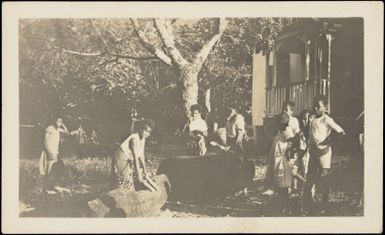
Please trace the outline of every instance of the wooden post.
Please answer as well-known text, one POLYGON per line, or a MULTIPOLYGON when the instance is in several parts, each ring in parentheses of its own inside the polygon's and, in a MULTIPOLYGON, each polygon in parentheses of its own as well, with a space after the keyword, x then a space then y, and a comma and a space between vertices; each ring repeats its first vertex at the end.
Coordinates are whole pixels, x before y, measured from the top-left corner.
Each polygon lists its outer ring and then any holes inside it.
POLYGON ((327 70, 328 68, 327 75, 327 80, 325 85, 327 86, 326 88, 327 92, 328 104, 328 108, 329 114, 331 111, 331 106, 330 93, 331 75, 331 50, 332 36, 329 34, 326 35, 328 42, 328 65, 327 70))
POLYGON ((257 146, 263 143, 257 143, 258 137, 263 135, 260 130, 262 130, 263 124, 263 119, 266 115, 266 88, 267 84, 266 82, 268 75, 267 69, 269 65, 268 64, 268 60, 269 58, 261 53, 257 54, 253 54, 253 63, 252 86, 252 116, 253 136, 254 144, 257 146))

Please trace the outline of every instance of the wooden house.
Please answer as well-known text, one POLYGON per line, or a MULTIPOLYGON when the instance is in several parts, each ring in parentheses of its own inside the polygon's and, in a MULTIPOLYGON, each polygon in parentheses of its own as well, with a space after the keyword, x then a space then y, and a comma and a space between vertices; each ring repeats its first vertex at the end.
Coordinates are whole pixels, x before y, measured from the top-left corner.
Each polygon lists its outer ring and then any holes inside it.
POLYGON ((279 34, 270 47, 270 50, 260 50, 260 46, 257 46, 253 58, 253 88, 252 102, 254 134, 258 146, 268 148, 272 137, 277 133, 279 115, 284 101, 289 100, 295 102, 295 115, 299 115, 300 111, 304 109, 312 110, 313 100, 317 95, 325 95, 329 102, 329 114, 344 128, 348 135, 345 141, 351 142, 354 130, 354 120, 364 109, 363 26, 363 18, 303 18, 294 21, 279 34))

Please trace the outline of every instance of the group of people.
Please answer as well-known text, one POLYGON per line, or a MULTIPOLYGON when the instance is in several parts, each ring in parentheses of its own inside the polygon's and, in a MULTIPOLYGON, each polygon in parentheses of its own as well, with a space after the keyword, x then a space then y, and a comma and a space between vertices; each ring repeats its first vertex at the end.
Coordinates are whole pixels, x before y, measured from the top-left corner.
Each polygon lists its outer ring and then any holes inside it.
MULTIPOLYGON (((122 188, 130 190, 139 190, 144 187, 154 191, 158 190, 157 186, 150 178, 147 173, 144 155, 144 151, 145 141, 150 135, 155 126, 153 121, 149 119, 145 119, 140 123, 140 127, 120 144, 115 149, 112 155, 111 174, 111 188, 122 188)), ((64 174, 64 165, 59 154, 59 147, 61 140, 61 134, 78 138, 84 137, 81 125, 77 130, 69 131, 65 125, 61 117, 57 117, 52 124, 45 129, 44 140, 44 148, 40 155, 39 166, 40 177, 42 186, 42 192, 49 194, 55 194, 63 188, 58 186, 59 179, 64 174)))
MULTIPOLYGON (((316 190, 322 194, 322 204, 327 203, 329 199, 330 183, 328 179, 328 175, 331 165, 332 152, 331 143, 346 133, 328 114, 328 103, 325 97, 321 96, 314 99, 314 111, 304 110, 300 113, 300 121, 293 116, 295 104, 289 101, 284 103, 279 124, 280 128, 274 139, 271 147, 265 181, 270 187, 270 191, 275 190, 279 197, 279 204, 283 212, 287 211, 289 203, 289 190, 298 190, 302 188, 302 205, 305 210, 312 210, 316 190)), ((202 108, 198 105, 191 105, 191 119, 185 127, 187 151, 194 155, 202 156, 207 154, 207 144, 223 152, 232 152, 234 156, 239 156, 241 164, 245 157, 244 144, 248 139, 245 129, 244 117, 233 107, 221 112, 217 112, 209 118, 211 125, 211 129, 202 117, 202 108)), ((149 119, 144 119, 139 123, 139 128, 116 147, 112 155, 111 174, 111 189, 118 188, 130 190, 148 189, 156 192, 159 188, 149 176, 144 155, 145 141, 151 134, 155 126, 154 122, 149 119)), ((60 134, 72 134, 65 126, 61 118, 57 118, 55 124, 47 127, 45 131, 44 144, 45 148, 41 155, 40 162, 40 173, 43 177, 44 190, 53 190, 52 177, 52 169, 55 164, 60 162, 59 153, 60 134)))
MULTIPOLYGON (((294 102, 288 101, 283 104, 279 130, 272 143, 266 175, 265 182, 275 190, 279 197, 279 205, 284 213, 288 210, 289 190, 298 190, 301 184, 303 192, 302 199, 302 209, 310 213, 314 208, 316 190, 322 194, 322 198, 321 205, 325 205, 329 199, 330 183, 328 178, 328 174, 331 166, 332 151, 331 144, 337 139, 345 134, 344 130, 327 114, 328 108, 327 99, 323 96, 318 96, 314 101, 314 108, 313 112, 309 110, 303 110, 300 115, 301 122, 293 116, 294 102)), ((321 212, 325 209, 321 208, 321 212)))
POLYGON ((236 154, 242 162, 245 157, 244 146, 248 139, 245 128, 245 121, 243 115, 237 111, 237 109, 233 106, 227 107, 210 113, 207 122, 202 117, 202 108, 197 104, 191 106, 190 110, 191 112, 191 119, 184 128, 184 132, 186 137, 186 147, 188 154, 200 156, 206 155, 208 151, 208 145, 220 151, 237 153, 236 154))
MULTIPOLYGON (((242 163, 244 157, 244 142, 248 140, 245 129, 245 124, 244 117, 233 107, 225 109, 220 112, 215 112, 215 117, 211 117, 210 128, 202 117, 202 108, 197 104, 191 106, 191 118, 185 128, 185 132, 187 151, 190 155, 204 156, 207 152, 207 144, 221 151, 237 153, 242 163)), ((111 189, 116 188, 121 188, 131 190, 138 190, 146 188, 156 192, 159 188, 149 176, 146 167, 146 162, 144 156, 145 141, 150 135, 155 126, 154 122, 149 119, 145 119, 139 122, 139 127, 122 142, 117 145, 114 150, 112 155, 111 174, 111 189)), ((45 130, 44 143, 44 149, 41 154, 39 168, 43 186, 43 190, 48 193, 54 194, 57 182, 61 175, 57 170, 52 170, 53 166, 59 169, 65 167, 59 157, 60 134, 64 134, 70 136, 75 136, 76 140, 83 143, 85 137, 83 128, 81 126, 76 130, 70 132, 63 123, 62 118, 58 117, 55 120, 53 125, 49 125, 45 130)))

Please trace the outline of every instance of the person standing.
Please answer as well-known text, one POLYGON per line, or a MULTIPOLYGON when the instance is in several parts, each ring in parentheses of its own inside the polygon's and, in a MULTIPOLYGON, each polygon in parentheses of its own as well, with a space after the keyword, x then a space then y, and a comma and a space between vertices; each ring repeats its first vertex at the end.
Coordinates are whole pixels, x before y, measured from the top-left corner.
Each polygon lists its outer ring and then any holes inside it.
POLYGON ((308 148, 307 148, 309 132, 310 124, 313 114, 308 110, 302 110, 300 114, 300 132, 298 133, 296 141, 293 144, 293 152, 291 161, 296 164, 293 164, 293 176, 297 174, 300 177, 293 177, 293 185, 292 189, 297 191, 298 187, 298 178, 303 182, 305 181, 304 178, 307 172, 307 168, 309 157, 308 148))
POLYGON ((288 119, 288 125, 292 130, 295 136, 299 134, 300 130, 300 127, 299 122, 297 118, 293 116, 294 112, 294 108, 295 106, 294 102, 290 101, 285 101, 282 107, 282 119, 288 119))
POLYGON ((265 178, 265 183, 270 186, 272 186, 277 193, 279 198, 278 205, 280 209, 284 214, 288 207, 289 201, 289 189, 292 185, 292 171, 289 160, 288 156, 288 152, 292 146, 291 142, 289 141, 294 135, 293 130, 289 127, 287 121, 281 124, 280 129, 278 133, 275 137, 272 144, 270 152, 269 157, 268 165, 265 178))
POLYGON ((68 130, 64 124, 61 117, 56 117, 54 124, 50 125, 45 129, 44 140, 44 149, 41 153, 39 164, 39 170, 42 181, 43 191, 50 194, 55 194, 55 188, 59 176, 59 172, 55 172, 54 167, 56 165, 59 171, 60 167, 64 167, 62 162, 60 161, 59 154, 59 146, 61 137, 61 133, 68 135, 70 134, 68 130))
POLYGON ((73 131, 71 131, 71 135, 74 135, 75 137, 75 143, 78 145, 83 145, 87 143, 87 135, 81 123, 78 128, 79 129, 77 129, 73 131))
POLYGON ((157 185, 150 179, 146 168, 144 152, 146 139, 151 135, 151 133, 155 126, 154 122, 150 119, 146 119, 140 122, 139 130, 135 132, 125 139, 115 150, 112 156, 111 173, 111 186, 113 189, 117 188, 135 191, 146 188, 152 191, 158 191, 157 185))
POLYGON ((332 151, 331 144, 338 138, 345 135, 344 131, 327 113, 327 99, 323 96, 318 96, 314 101, 314 106, 315 116, 310 124, 309 139, 309 147, 308 147, 310 156, 307 175, 307 181, 305 185, 304 198, 307 206, 311 205, 314 196, 312 192, 313 187, 317 185, 322 194, 322 204, 325 205, 329 199, 329 191, 330 187, 327 176, 331 166, 332 151), (331 135, 333 131, 337 135, 331 135))

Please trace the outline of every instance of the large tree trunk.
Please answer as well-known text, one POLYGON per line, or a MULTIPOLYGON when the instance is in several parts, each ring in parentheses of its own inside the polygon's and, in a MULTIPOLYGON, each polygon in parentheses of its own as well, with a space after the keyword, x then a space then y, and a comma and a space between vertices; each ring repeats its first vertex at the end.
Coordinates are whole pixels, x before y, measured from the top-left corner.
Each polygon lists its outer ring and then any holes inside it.
POLYGON ((184 111, 186 115, 186 117, 190 117, 190 108, 193 104, 197 104, 198 102, 198 82, 197 78, 199 70, 199 69, 184 68, 180 68, 180 76, 182 83, 182 95, 184 106, 184 111))

